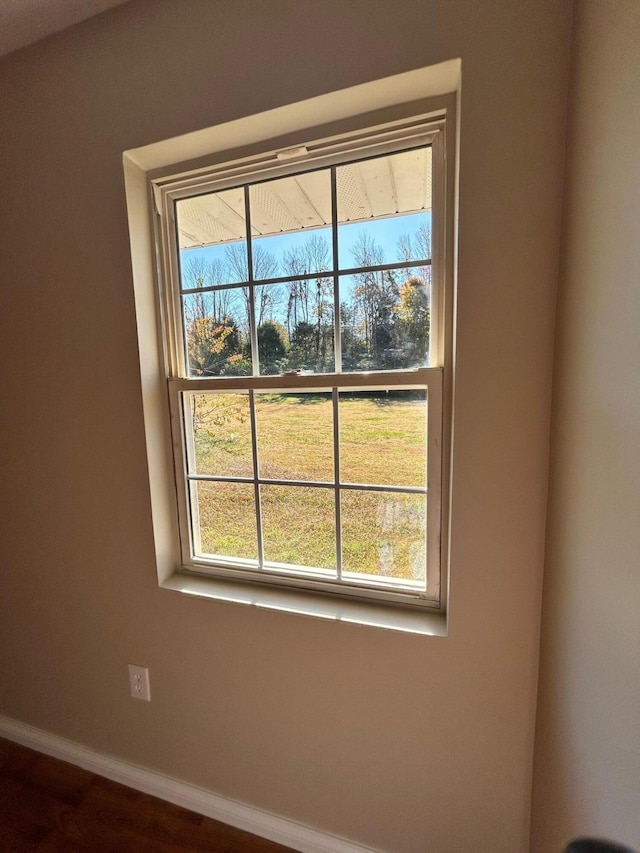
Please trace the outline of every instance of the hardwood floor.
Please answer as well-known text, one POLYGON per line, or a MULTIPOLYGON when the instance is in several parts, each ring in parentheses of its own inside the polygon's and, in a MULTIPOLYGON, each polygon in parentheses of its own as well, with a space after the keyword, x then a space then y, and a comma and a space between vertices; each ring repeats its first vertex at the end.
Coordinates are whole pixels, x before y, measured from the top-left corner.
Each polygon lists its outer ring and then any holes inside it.
POLYGON ((74 766, 0 739, 0 853, 128 853, 266 853, 293 853, 289 849, 105 779, 74 766))

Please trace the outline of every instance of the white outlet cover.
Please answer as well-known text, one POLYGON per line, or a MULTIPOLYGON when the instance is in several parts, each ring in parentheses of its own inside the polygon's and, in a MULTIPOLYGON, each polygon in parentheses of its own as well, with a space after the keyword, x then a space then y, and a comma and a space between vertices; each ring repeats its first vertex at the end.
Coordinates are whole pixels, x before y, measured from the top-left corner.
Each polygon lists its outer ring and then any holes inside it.
POLYGON ((130 691, 132 697, 138 699, 146 701, 151 701, 150 691, 149 672, 148 668, 141 666, 128 664, 129 675, 130 691))

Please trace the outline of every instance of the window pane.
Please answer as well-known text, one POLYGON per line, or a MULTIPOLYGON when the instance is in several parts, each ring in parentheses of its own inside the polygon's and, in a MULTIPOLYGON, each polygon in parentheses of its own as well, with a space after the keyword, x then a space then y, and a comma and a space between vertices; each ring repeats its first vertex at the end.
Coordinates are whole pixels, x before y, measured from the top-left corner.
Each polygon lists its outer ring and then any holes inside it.
POLYGON ((318 278, 256 287, 256 309, 261 375, 274 375, 290 370, 307 370, 317 373, 333 372, 335 363, 334 350, 334 325, 333 282, 331 278, 318 278))
POLYGON ((271 563, 283 563, 294 567, 303 566, 330 570, 334 577, 336 564, 335 543, 335 501, 333 489, 273 486, 260 486, 264 559, 271 563))
POLYGON ((402 369, 429 365, 430 310, 430 267, 404 267, 395 270, 369 271, 340 278, 340 300, 342 359, 343 370, 350 371, 381 369, 402 369), (429 274, 425 280, 425 269, 429 274))
POLYGON ((426 483, 426 390, 341 392, 339 396, 340 450, 340 477, 342 482, 382 485, 411 486, 425 487, 426 483))
POLYGON ((417 260, 431 259, 431 213, 412 214, 340 225, 338 231, 339 267, 344 270, 359 267, 365 267, 417 260))
POLYGON ((320 170, 256 184, 250 187, 250 203, 253 240, 252 245, 254 278, 258 280, 280 276, 319 272, 331 270, 333 265, 331 229, 326 227, 331 225, 331 191, 329 170, 320 170))
POLYGON ((180 254, 180 274, 182 290, 187 291, 197 288, 210 287, 231 283, 231 276, 225 257, 225 247, 218 246, 199 249, 193 249, 183 250, 180 254))
POLYGON ((286 232, 266 237, 254 238, 252 244, 254 277, 256 281, 272 278, 310 274, 329 273, 332 268, 332 236, 329 228, 306 232, 302 231, 286 232))
POLYGON ((189 467, 190 473, 205 474, 217 476, 253 477, 253 465, 250 411, 248 394, 238 393, 231 394, 206 392, 201 394, 184 393, 184 397, 186 429, 191 423, 193 432, 193 441, 188 443, 189 467))
POLYGON ((191 494, 193 522, 202 544, 196 556, 209 556, 214 555, 257 560, 257 541, 254 487, 249 484, 214 482, 191 481, 191 494))
POLYGON ((410 495, 398 493, 341 490, 342 547, 343 577, 368 575, 380 578, 392 578, 421 582, 421 588, 426 588, 426 497, 422 495, 410 495))
POLYGON ((247 280, 247 253, 244 191, 242 187, 176 201, 176 219, 180 252, 181 284, 183 289, 207 286, 223 283, 243 282, 247 280))
POLYGON ((289 339, 286 324, 286 315, 287 285, 275 284, 255 286, 255 306, 260 367, 259 371, 261 375, 273 375, 283 373, 287 368, 287 358, 289 347, 289 339))
POLYGON ((431 148, 427 147, 382 157, 377 157, 340 166, 336 169, 337 187, 339 267, 343 269, 431 258, 431 148))
POLYGON ((270 479, 324 481, 334 482, 333 431, 333 414, 331 394, 301 392, 294 394, 255 394, 258 437, 258 453, 260 477, 270 479))
POLYGON ((184 333, 189 376, 250 375, 252 371, 249 325, 250 309, 248 288, 232 288, 183 296, 184 333))

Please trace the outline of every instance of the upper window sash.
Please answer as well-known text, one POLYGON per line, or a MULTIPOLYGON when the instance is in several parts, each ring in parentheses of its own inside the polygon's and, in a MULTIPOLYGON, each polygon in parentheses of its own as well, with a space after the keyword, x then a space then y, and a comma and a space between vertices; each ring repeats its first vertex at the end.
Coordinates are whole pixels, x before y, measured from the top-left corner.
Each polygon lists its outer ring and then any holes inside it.
MULTIPOLYGON (((262 157, 238 161, 218 167, 213 167, 199 174, 152 181, 158 219, 158 260, 166 376, 175 378, 188 376, 182 319, 180 271, 175 204, 182 199, 279 177, 290 176, 321 168, 403 151, 414 147, 430 145, 432 150, 432 257, 428 259, 432 267, 430 365, 442 366, 444 357, 444 309, 442 267, 444 230, 444 119, 424 119, 388 129, 352 135, 349 139, 327 140, 284 151, 273 151, 262 157)), ((334 256, 333 268, 326 275, 349 275, 353 268, 340 269, 334 256)), ((240 282, 238 286, 256 286, 255 282, 240 282)), ((335 231, 337 224, 334 220, 332 227, 335 231)))

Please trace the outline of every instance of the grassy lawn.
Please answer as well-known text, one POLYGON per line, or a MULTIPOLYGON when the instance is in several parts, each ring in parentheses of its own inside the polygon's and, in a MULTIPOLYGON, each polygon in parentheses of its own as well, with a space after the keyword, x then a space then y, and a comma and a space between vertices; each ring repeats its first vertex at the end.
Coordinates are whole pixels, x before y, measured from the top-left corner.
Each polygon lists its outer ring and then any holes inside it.
MULTIPOLYGON (((404 486, 425 486, 425 400, 388 398, 381 394, 377 400, 358 393, 341 396, 339 407, 341 482, 404 486)), ((425 496, 344 489, 341 494, 343 571, 407 578, 424 577, 425 496)), ((332 402, 329 395, 262 395, 256 395, 259 472, 262 478, 327 482, 334 482, 332 402)), ((262 485, 261 494, 264 557, 269 561, 336 569, 334 490, 322 487, 262 485)), ((253 477, 250 415, 247 395, 209 394, 195 399, 195 469, 198 473, 253 477)), ((201 482, 193 486, 197 491, 203 552, 257 559, 253 484, 201 482)))

